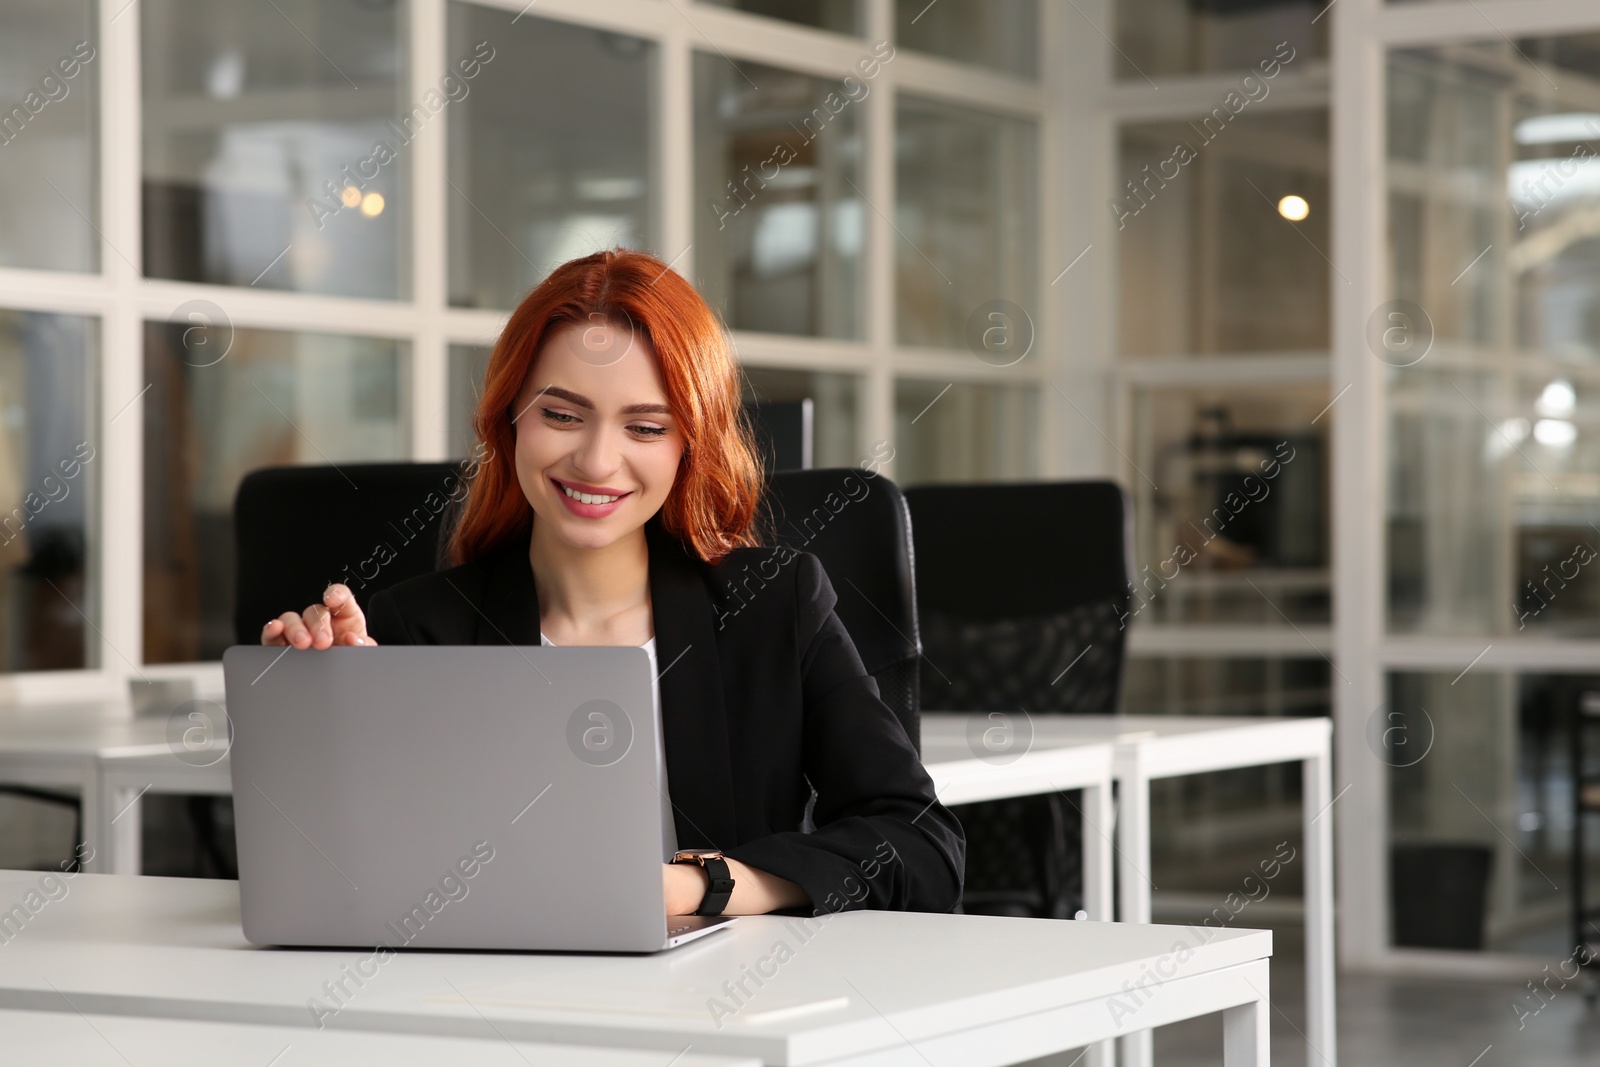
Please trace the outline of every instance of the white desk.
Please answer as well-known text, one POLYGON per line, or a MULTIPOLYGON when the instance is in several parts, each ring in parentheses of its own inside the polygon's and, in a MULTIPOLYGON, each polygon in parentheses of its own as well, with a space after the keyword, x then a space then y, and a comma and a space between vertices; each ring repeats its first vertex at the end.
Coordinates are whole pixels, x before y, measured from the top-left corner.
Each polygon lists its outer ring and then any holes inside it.
POLYGON ((141 809, 137 802, 144 792, 225 795, 232 792, 224 743, 216 755, 200 753, 187 762, 176 756, 166 716, 134 718, 127 704, 103 702, 48 704, 0 710, 0 783, 76 792, 82 800, 84 842, 89 851, 83 866, 91 872, 139 873, 141 809))
MULTIPOLYGON (((0 1009, 0 1024, 8 1064, 69 1064, 73 1067, 126 1067, 131 1064, 159 1064, 163 1067, 216 1067, 221 1064, 251 1067, 346 1067, 381 1064, 385 1067, 525 1067, 529 1064, 559 1064, 563 1067, 668 1067, 668 1057, 660 1052, 596 1048, 499 1040, 363 1033, 225 1023, 77 1014, 64 1003, 62 1011, 28 1011, 0 1009)), ((671 1061, 671 1067, 760 1067, 758 1060, 687 1054, 671 1061)))
POLYGON ((1085 911, 1091 920, 1112 920, 1112 841, 1109 831, 1111 820, 1114 746, 1103 739, 1036 747, 1005 762, 976 755, 966 738, 936 726, 931 730, 924 724, 922 758, 940 801, 946 806, 1082 788, 1085 911))
MULTIPOLYGON (((1032 752, 1092 740, 1110 742, 1114 747, 1113 771, 1118 787, 1117 839, 1119 856, 1118 891, 1121 918, 1127 922, 1148 923, 1151 917, 1149 782, 1160 778, 1293 761, 1303 763, 1304 870, 1309 1063, 1336 1065, 1333 859, 1331 773, 1331 721, 1324 718, 1252 718, 1243 717, 1032 715, 1032 752)), ((969 714, 923 712, 923 746, 966 744, 969 714)), ((1151 1062, 1150 1034, 1146 1031, 1123 1040, 1125 1067, 1144 1067, 1151 1062)))
POLYGON ((230 761, 224 753, 216 763, 192 764, 180 759, 166 741, 155 744, 131 745, 102 750, 97 757, 97 816, 92 825, 99 836, 88 834, 100 855, 100 861, 90 869, 99 873, 136 874, 142 873, 141 816, 140 800, 148 792, 165 794, 232 795, 230 761))
POLYGON ((0 715, 0 783, 78 792, 83 804, 83 843, 94 851, 84 862, 87 870, 104 869, 111 826, 120 809, 108 809, 100 793, 100 757, 107 752, 158 745, 165 751, 165 719, 134 719, 127 706, 105 703, 61 704, 8 708, 0 715))
MULTIPOLYGON (((417 952, 391 958, 350 993, 328 1028, 571 1044, 755 1057, 767 1064, 904 1067, 998 1067, 1204 1014, 1223 1013, 1227 1067, 1268 1067, 1270 932, 1228 929, 1203 937, 1191 928, 890 912, 849 912, 815 919, 759 915, 676 950, 649 956, 417 952), (707 1003, 744 979, 749 995, 732 1016, 715 1019, 707 1003)), ((239 926, 237 884, 223 881, 83 874, 71 879, 68 894, 38 909, 0 950, 0 1007, 59 1012, 65 995, 84 1013, 314 1028, 309 1002, 372 952, 256 949, 245 944, 239 926)), ((23 897, 39 873, 0 871, 0 910, 23 897)))

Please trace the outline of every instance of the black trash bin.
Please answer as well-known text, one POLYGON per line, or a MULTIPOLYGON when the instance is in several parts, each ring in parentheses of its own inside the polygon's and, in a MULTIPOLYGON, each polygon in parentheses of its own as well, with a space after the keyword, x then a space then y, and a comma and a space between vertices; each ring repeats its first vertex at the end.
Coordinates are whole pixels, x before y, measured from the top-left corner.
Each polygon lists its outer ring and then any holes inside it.
POLYGON ((1493 852, 1487 845, 1464 843, 1395 843, 1391 851, 1391 902, 1394 946, 1481 951, 1485 946, 1487 891, 1493 852))

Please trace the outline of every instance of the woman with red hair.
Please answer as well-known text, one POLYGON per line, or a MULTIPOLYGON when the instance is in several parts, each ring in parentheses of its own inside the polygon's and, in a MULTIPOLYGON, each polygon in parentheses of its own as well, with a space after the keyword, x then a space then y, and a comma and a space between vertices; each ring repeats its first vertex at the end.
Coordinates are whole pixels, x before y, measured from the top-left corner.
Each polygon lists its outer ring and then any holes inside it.
POLYGON ((959 823, 940 803, 903 727, 882 700, 834 609, 837 597, 819 561, 811 553, 761 546, 754 531, 762 479, 751 435, 741 415, 738 370, 721 324, 691 285, 652 255, 609 250, 562 264, 513 313, 492 354, 474 421, 483 456, 449 546, 454 567, 375 593, 364 615, 347 586, 330 585, 321 603, 267 622, 261 642, 302 648, 386 644, 640 645, 655 663, 655 708, 664 750, 657 754, 670 809, 663 808, 665 901, 671 914, 753 914, 794 907, 821 913, 853 908, 951 911, 960 899, 965 843, 959 823), (753 597, 733 584, 752 569, 768 580, 753 597))

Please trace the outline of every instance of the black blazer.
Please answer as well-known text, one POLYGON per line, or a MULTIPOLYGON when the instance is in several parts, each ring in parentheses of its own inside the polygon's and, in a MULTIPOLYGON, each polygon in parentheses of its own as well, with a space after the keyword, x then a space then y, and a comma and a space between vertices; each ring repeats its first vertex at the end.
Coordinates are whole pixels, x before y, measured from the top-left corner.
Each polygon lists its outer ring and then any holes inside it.
MULTIPOLYGON (((646 526, 668 785, 679 848, 716 848, 746 864, 795 882, 807 892, 815 914, 859 908, 952 912, 960 898, 966 844, 960 823, 936 798, 932 783, 902 725, 883 701, 834 609, 837 597, 817 557, 785 547, 736 549, 715 567, 701 561, 677 538, 660 527, 658 514, 646 526), (813 788, 815 830, 801 830, 813 788)), ((380 644, 540 645, 539 610, 526 539, 521 538, 467 565, 405 581, 373 595, 367 611, 368 631, 380 644)))

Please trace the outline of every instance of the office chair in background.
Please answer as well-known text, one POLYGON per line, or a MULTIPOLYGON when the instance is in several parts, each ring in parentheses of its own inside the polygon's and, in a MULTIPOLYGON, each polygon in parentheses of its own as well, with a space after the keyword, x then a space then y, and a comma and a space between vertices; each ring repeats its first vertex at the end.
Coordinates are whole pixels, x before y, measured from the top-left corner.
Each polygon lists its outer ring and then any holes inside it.
MULTIPOLYGON (((458 509, 445 507, 432 514, 426 498, 458 484, 462 466, 451 462, 268 468, 250 473, 240 486, 235 508, 237 543, 236 630, 240 643, 254 643, 265 620, 317 601, 329 580, 346 580, 362 607, 377 590, 443 566, 442 548, 458 509), (320 536, 305 538, 308 516, 316 516, 320 536)), ((883 696, 906 728, 914 745, 919 745, 916 603, 912 577, 910 525, 904 497, 889 479, 850 467, 829 470, 781 471, 770 474, 763 502, 764 514, 779 541, 819 556, 839 597, 837 611, 883 696)))
MULTIPOLYGON (((244 644, 258 643, 262 625, 286 611, 298 611, 319 600, 330 581, 345 581, 363 609, 375 592, 402 580, 436 570, 440 562, 440 530, 462 489, 462 463, 401 463, 269 467, 251 472, 240 483, 234 502, 235 561, 234 616, 236 640, 244 644)), ((228 798, 193 796, 184 799, 202 854, 222 877, 236 877, 235 853, 224 840, 228 798)))
POLYGON ((239 643, 256 644, 265 621, 319 601, 328 583, 343 580, 364 609, 373 594, 402 580, 435 571, 440 563, 442 521, 453 500, 464 493, 463 464, 454 462, 402 462, 265 468, 251 472, 242 480, 235 499, 234 524, 236 543, 235 629, 239 643))
MULTIPOLYGON (((266 620, 318 601, 328 581, 345 580, 362 606, 380 589, 446 566, 443 548, 459 514, 467 462, 350 463, 337 466, 285 466, 251 471, 241 482, 235 498, 234 527, 236 542, 235 630, 239 643, 255 643, 266 620), (316 537, 306 536, 314 524, 316 537)), ((745 411, 756 433, 759 447, 768 464, 810 463, 810 400, 778 403, 746 402, 745 411)))
POLYGON ((836 611, 885 701, 900 719, 913 745, 920 751, 917 596, 913 577, 911 524, 904 496, 890 480, 855 467, 781 472, 771 473, 763 502, 763 519, 778 542, 818 556, 838 596, 836 611))
MULTIPOLYGON (((918 486, 904 492, 914 522, 916 583, 923 657, 921 678, 923 708, 1035 715, 1058 713, 1101 714, 1117 711, 1125 649, 1124 617, 1129 606, 1131 504, 1124 489, 1108 480, 1079 482, 918 486)), ((969 833, 964 911, 1069 918, 1082 907, 1081 822, 1059 794, 962 805, 956 812, 969 833)))

